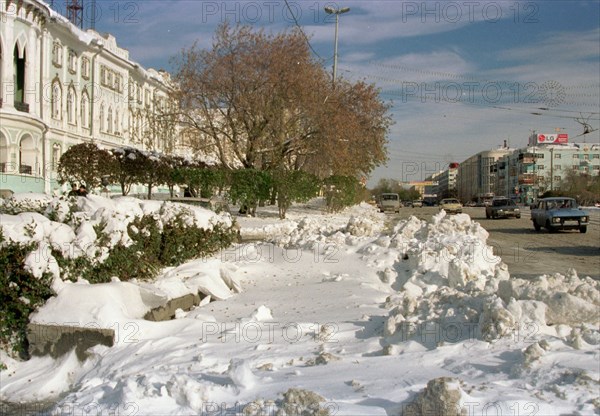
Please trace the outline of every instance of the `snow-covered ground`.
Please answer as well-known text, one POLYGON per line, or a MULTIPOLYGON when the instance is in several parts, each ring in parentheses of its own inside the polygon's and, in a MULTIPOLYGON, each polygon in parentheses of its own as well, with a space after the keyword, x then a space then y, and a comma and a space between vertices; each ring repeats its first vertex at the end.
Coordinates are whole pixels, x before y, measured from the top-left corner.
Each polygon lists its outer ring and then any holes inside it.
MULTIPOLYGON (((262 209, 258 218, 237 217, 243 238, 257 240, 235 245, 210 258, 192 261, 176 268, 167 269, 153 282, 113 282, 101 285, 55 282, 56 296, 31 318, 37 322, 92 325, 115 329, 115 347, 94 346, 90 358, 81 364, 73 353, 56 360, 36 357, 26 362, 16 362, 2 353, 0 360, 9 368, 1 372, 0 400, 14 402, 57 401, 54 411, 150 415, 227 414, 274 415, 284 407, 283 394, 296 387, 321 396, 320 408, 332 415, 399 415, 414 402, 430 380, 445 376, 446 387, 455 392, 464 414, 543 415, 599 414, 600 336, 599 326, 600 290, 598 282, 577 274, 544 276, 528 281, 510 278, 506 267, 486 244, 488 233, 466 215, 446 216, 441 212, 426 222, 413 218, 390 225, 373 207, 363 204, 334 215, 324 214, 317 203, 293 207, 285 221, 278 220, 273 208, 262 209), (176 320, 150 323, 141 317, 159 301, 199 290, 217 300, 188 312, 178 311, 176 320)), ((33 235, 41 241, 49 240, 57 231, 46 224, 33 235)), ((0 224, 16 233, 17 221, 3 216, 0 224)), ((286 407, 287 414, 301 414, 286 407)), ((140 206, 129 199, 129 207, 140 206)))

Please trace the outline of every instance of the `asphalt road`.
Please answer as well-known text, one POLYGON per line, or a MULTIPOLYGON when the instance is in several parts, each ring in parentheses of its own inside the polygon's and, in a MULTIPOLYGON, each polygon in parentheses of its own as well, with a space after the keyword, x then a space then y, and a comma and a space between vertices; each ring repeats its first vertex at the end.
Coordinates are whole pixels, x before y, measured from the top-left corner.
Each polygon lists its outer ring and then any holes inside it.
MULTIPOLYGON (((501 257, 504 262, 508 265, 511 276, 522 278, 532 278, 545 274, 559 273, 564 274, 571 268, 575 269, 579 276, 590 276, 600 281, 600 211, 594 210, 590 211, 590 224, 586 233, 582 234, 578 231, 560 231, 552 234, 543 229, 539 232, 535 231, 531 222, 528 208, 522 209, 522 217, 518 219, 485 219, 485 208, 475 207, 473 208, 464 208, 464 213, 470 215, 472 219, 480 223, 490 234, 487 244, 492 246, 495 254, 501 257)), ((438 212, 438 207, 424 207, 422 208, 401 208, 400 214, 388 214, 391 220, 408 218, 411 214, 428 221, 432 215, 438 212)))

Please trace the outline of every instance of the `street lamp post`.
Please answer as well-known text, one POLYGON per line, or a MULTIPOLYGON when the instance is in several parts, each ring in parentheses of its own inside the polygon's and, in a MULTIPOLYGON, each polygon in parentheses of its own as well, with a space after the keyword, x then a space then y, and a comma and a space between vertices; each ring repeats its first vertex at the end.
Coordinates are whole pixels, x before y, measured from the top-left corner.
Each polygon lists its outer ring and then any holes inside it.
POLYGON ((339 15, 350 11, 350 8, 346 7, 345 8, 337 9, 328 6, 324 8, 325 12, 328 14, 334 14, 336 19, 335 34, 334 54, 333 73, 333 83, 335 86, 337 71, 338 46, 338 35, 339 19, 339 15))

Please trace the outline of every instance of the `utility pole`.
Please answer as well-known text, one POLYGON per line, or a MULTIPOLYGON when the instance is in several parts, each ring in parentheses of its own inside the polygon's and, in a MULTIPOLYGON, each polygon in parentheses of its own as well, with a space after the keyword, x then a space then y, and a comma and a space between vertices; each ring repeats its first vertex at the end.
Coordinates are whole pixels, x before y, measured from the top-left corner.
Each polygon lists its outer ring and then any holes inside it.
POLYGON ((333 84, 335 87, 337 72, 338 45, 338 37, 339 19, 339 15, 350 11, 350 8, 346 7, 345 8, 337 9, 328 6, 324 8, 325 12, 328 14, 334 14, 336 19, 335 34, 334 52, 333 75, 333 84))

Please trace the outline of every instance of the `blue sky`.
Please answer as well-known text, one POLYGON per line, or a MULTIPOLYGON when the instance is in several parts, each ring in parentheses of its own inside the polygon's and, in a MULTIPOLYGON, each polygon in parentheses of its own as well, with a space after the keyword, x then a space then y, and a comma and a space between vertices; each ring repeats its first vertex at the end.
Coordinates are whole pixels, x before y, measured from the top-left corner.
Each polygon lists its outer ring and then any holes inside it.
POLYGON ((128 49, 132 59, 148 67, 171 69, 169 58, 197 40, 201 46, 209 47, 215 27, 225 19, 277 31, 295 26, 290 8, 325 66, 331 70, 333 61, 334 22, 323 10, 324 6, 352 8, 340 18, 338 75, 354 80, 364 79, 381 87, 383 99, 392 103, 392 112, 395 123, 389 135, 389 163, 375 171, 368 182, 372 185, 380 178, 418 180, 454 161, 459 162, 480 151, 497 147, 507 139, 511 147, 524 147, 531 130, 553 134, 558 128, 576 142, 600 142, 598 130, 582 137, 583 128, 574 118, 586 119, 595 130, 600 124, 600 1, 483 1, 342 1, 336 2, 276 0, 242 1, 158 0, 119 1, 97 0, 98 19, 96 25, 97 31, 114 33, 119 45, 128 49))

